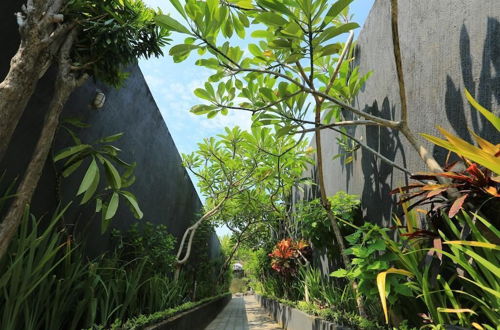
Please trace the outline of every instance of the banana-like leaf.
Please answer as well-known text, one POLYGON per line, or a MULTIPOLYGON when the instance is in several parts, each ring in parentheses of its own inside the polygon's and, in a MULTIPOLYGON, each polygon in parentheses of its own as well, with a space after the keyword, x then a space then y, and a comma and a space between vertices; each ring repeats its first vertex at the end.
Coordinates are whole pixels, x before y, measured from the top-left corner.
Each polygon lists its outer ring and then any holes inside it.
POLYGON ((490 243, 474 241, 446 241, 448 242, 444 242, 444 244, 457 245, 464 245, 480 247, 489 249, 493 249, 500 250, 500 246, 490 243))
POLYGON ((461 308, 455 309, 438 307, 437 310, 438 312, 443 313, 469 313, 477 315, 477 313, 470 309, 466 308, 461 308))
POLYGON ((500 117, 497 116, 480 105, 472 96, 466 88, 465 90, 465 94, 467 99, 471 104, 474 108, 483 114, 484 117, 499 131, 500 131, 500 117))
POLYGON ((387 307, 386 294, 386 278, 387 274, 397 274, 404 275, 409 277, 413 277, 412 273, 406 270, 393 268, 391 268, 386 271, 382 272, 377 275, 377 285, 381 301, 382 307, 384 312, 385 318, 387 325, 389 322, 388 311, 387 307))
POLYGON ((427 134, 420 134, 425 138, 431 142, 466 158, 487 168, 500 175, 500 158, 493 154, 489 153, 485 150, 477 147, 454 135, 446 131, 445 129, 438 127, 440 131, 448 140, 444 140, 427 134))

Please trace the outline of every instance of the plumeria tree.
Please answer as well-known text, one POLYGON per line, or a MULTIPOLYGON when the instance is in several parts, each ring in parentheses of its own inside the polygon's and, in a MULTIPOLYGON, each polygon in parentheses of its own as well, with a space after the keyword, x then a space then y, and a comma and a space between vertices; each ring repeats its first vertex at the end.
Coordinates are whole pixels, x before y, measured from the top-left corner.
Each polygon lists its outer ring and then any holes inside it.
MULTIPOLYGON (((400 118, 396 120, 371 114, 351 106, 353 99, 367 77, 359 75, 358 70, 351 65, 352 59, 353 30, 359 27, 351 18, 347 9, 352 0, 275 0, 227 0, 223 1, 169 0, 183 19, 182 23, 168 16, 160 16, 156 19, 159 25, 185 35, 184 43, 171 47, 170 52, 176 62, 184 60, 194 51, 203 56, 195 63, 215 71, 203 88, 197 89, 194 93, 207 102, 192 108, 192 112, 212 118, 220 114, 224 115, 230 110, 251 112, 255 125, 274 125, 280 135, 315 132, 317 178, 322 204, 328 215, 346 267, 350 265, 350 257, 344 252, 345 246, 337 221, 331 209, 325 190, 322 149, 320 130, 325 129, 333 130, 358 144, 395 168, 410 173, 407 169, 391 161, 346 131, 345 126, 382 126, 400 132, 414 148, 431 171, 441 171, 440 167, 410 128, 399 44, 397 0, 391 0, 392 31, 401 102, 400 118), (243 48, 232 41, 237 37, 245 38, 249 33, 253 39, 243 48), (345 34, 349 35, 343 43, 341 39, 345 34)), ((360 314, 365 317, 362 301, 358 299, 360 314)))
MULTIPOLYGON (((280 211, 284 207, 285 196, 282 192, 291 192, 291 186, 299 183, 301 173, 310 161, 305 150, 305 141, 288 136, 279 137, 269 128, 254 127, 250 132, 243 131, 237 127, 231 129, 226 128, 225 133, 216 137, 208 138, 203 141, 196 152, 188 155, 183 155, 184 165, 197 179, 200 192, 205 197, 204 213, 196 222, 185 231, 177 253, 178 276, 181 268, 189 259, 192 248, 192 244, 196 231, 202 223, 211 220, 216 224, 227 224, 240 236, 240 240, 244 240, 247 233, 252 231, 257 226, 265 225, 270 216, 263 213, 280 211)), ((230 258, 226 262, 226 266, 230 262, 230 258)))

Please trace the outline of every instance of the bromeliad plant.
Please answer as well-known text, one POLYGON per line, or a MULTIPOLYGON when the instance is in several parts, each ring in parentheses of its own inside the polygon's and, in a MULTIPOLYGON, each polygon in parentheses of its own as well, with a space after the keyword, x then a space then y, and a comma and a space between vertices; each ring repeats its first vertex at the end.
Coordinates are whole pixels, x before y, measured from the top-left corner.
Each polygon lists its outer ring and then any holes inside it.
MULTIPOLYGON (((479 146, 477 147, 448 132, 442 128, 437 127, 447 140, 442 139, 425 134, 423 136, 437 145, 447 149, 461 157, 462 162, 455 162, 444 167, 444 172, 432 173, 420 173, 410 176, 415 180, 426 182, 413 184, 393 190, 392 193, 407 193, 416 189, 417 191, 402 197, 400 204, 418 198, 409 208, 424 205, 431 205, 431 210, 433 214, 439 217, 442 210, 446 211, 449 217, 452 218, 469 203, 479 208, 487 202, 489 208, 500 209, 500 144, 494 144, 480 137, 475 133, 471 131, 472 135, 479 146), (452 188, 456 196, 451 199, 449 193, 452 188), (462 170, 452 170, 460 166, 466 167, 462 170)), ((482 107, 466 89, 466 97, 473 106, 500 132, 500 118, 482 107)))

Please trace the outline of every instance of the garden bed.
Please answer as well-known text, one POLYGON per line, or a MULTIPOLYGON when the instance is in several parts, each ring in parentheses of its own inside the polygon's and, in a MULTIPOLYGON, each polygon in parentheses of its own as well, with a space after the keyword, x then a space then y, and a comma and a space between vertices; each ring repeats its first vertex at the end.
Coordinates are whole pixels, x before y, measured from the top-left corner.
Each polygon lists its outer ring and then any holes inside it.
POLYGON ((256 294, 256 298, 260 304, 273 318, 277 322, 285 329, 292 330, 350 330, 351 328, 335 324, 314 316, 309 315, 299 310, 281 303, 275 300, 256 294))
POLYGON ((181 329, 200 330, 204 329, 219 313, 227 304, 231 299, 231 293, 225 294, 195 302, 190 302, 180 306, 160 312, 149 315, 140 316, 125 323, 120 329, 136 329, 159 330, 168 330, 181 329))

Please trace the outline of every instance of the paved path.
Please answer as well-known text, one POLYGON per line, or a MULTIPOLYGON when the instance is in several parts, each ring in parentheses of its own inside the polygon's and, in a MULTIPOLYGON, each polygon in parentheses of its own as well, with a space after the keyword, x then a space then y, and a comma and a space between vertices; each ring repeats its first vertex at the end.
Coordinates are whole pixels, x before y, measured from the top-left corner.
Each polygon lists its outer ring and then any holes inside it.
POLYGON ((237 297, 233 296, 232 300, 228 304, 214 320, 209 325, 205 330, 277 330, 281 329, 266 313, 259 305, 254 296, 237 297))

